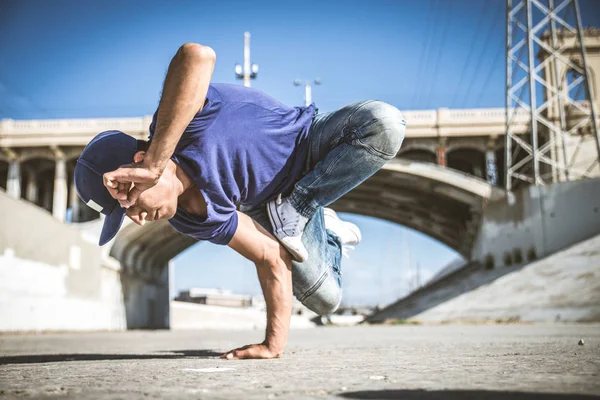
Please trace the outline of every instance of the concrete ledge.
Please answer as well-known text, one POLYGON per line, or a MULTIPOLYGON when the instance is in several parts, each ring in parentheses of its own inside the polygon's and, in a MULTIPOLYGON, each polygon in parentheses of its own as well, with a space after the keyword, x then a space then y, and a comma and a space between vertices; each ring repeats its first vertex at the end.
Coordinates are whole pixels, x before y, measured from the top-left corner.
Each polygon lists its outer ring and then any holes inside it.
MULTIPOLYGON (((234 330, 265 329, 266 325, 266 313, 262 310, 251 308, 232 308, 189 303, 176 301, 172 301, 170 309, 170 326, 172 330, 201 329, 217 329, 234 330)), ((316 325, 309 320, 308 317, 293 315, 290 324, 291 329, 301 329, 314 328, 316 325)))

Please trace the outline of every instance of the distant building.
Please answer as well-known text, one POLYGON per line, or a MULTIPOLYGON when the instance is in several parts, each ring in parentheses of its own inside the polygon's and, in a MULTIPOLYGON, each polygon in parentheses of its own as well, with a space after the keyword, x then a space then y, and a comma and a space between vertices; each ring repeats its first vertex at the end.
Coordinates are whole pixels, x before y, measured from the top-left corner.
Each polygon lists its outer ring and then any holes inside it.
POLYGON ((253 304, 252 296, 240 294, 235 294, 228 290, 212 288, 192 288, 186 291, 181 291, 179 295, 175 300, 178 301, 217 306, 230 307, 251 307, 253 304))
MULTIPOLYGON (((253 296, 241 294, 234 294, 231 290, 216 288, 191 288, 188 290, 180 291, 178 296, 173 300, 177 301, 217 306, 239 308, 245 308, 250 307, 262 310, 266 310, 266 303, 263 295, 258 295, 253 296)), ((311 315, 315 314, 294 298, 292 304, 292 314, 297 315, 311 315)))

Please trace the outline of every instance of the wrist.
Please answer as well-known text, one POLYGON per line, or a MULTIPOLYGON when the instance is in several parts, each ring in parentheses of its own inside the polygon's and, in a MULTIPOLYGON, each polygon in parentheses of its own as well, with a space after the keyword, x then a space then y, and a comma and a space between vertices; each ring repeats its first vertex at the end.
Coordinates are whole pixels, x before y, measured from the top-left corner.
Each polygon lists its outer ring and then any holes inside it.
POLYGON ((156 175, 156 179, 159 179, 162 175, 168 163, 169 159, 163 160, 158 157, 149 149, 144 158, 143 163, 148 169, 156 175))
POLYGON ((263 343, 264 346, 272 353, 277 355, 281 355, 283 352, 285 348, 285 343, 286 342, 270 338, 272 339, 266 339, 263 343))

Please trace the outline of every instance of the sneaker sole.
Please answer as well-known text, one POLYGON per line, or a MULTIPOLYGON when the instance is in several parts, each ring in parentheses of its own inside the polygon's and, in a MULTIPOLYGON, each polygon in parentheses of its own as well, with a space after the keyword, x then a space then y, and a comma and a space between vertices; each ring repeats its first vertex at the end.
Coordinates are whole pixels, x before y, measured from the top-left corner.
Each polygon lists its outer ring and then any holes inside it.
POLYGON ((362 235, 360 229, 354 224, 350 222, 344 221, 342 221, 346 226, 353 234, 356 238, 356 240, 351 241, 346 244, 353 245, 351 246, 357 245, 361 242, 362 238, 362 235))
POLYGON ((359 244, 362 239, 362 234, 358 226, 353 223, 346 221, 342 220, 334 210, 330 208, 324 208, 324 216, 335 219, 336 221, 340 223, 350 231, 356 239, 348 242, 346 244, 354 246, 359 244))
POLYGON ((308 257, 307 251, 306 250, 302 251, 302 249, 296 249, 288 244, 286 240, 289 237, 285 237, 283 238, 278 238, 279 242, 287 249, 295 260, 296 261, 301 263, 305 261, 308 257))

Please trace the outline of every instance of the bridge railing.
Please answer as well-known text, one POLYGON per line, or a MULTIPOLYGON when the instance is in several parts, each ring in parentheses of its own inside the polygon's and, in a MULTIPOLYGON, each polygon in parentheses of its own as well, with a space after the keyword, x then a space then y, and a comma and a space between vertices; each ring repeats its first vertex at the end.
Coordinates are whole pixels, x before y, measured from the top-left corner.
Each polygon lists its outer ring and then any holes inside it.
POLYGON ((143 138, 147 136, 149 126, 152 119, 151 115, 142 117, 128 118, 71 119, 27 120, 16 120, 8 119, 0 120, 0 146, 36 146, 52 144, 63 144, 60 138, 64 138, 64 144, 86 144, 93 136, 102 131, 114 129, 123 131, 136 137, 143 138))
MULTIPOLYGON (((85 144, 96 134, 104 130, 114 129, 121 130, 136 137, 143 138, 147 135, 152 116, 129 118, 66 119, 46 120, 16 120, 8 119, 0 120, 0 146, 8 147, 27 146, 85 144)), ((504 108, 451 109, 445 108, 440 108, 435 110, 425 110, 403 111, 404 116, 407 122, 407 137, 482 136, 503 136, 506 130, 505 121, 506 112, 504 108)), ((529 130, 529 112, 524 109, 516 109, 515 113, 516 129, 525 133, 529 130)), ((578 113, 572 113, 571 118, 582 118, 578 113)), ((583 109, 590 106, 585 102, 581 102, 583 109)))

